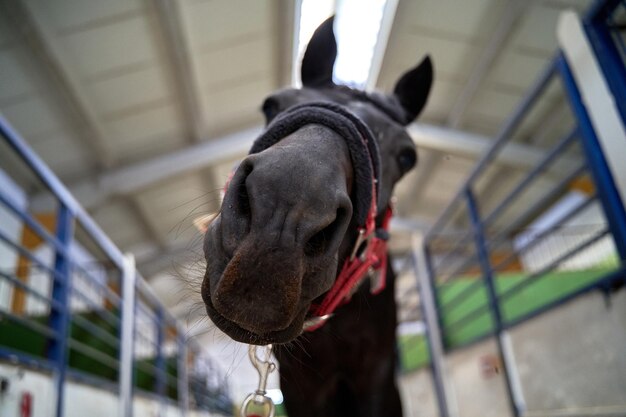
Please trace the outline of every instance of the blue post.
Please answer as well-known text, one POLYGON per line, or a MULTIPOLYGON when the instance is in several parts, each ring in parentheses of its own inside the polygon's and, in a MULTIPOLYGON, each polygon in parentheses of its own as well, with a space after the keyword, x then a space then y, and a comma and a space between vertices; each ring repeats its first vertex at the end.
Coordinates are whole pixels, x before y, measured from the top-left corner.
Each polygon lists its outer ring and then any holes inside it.
POLYGON ((503 345, 502 338, 503 323, 502 314, 499 303, 492 270, 479 211, 475 198, 472 191, 468 185, 464 191, 474 235, 476 248, 480 265, 487 290, 488 300, 494 323, 494 332, 500 357, 502 358, 502 366, 506 384, 510 408, 513 416, 518 417, 522 414, 517 402, 516 397, 507 363, 506 349, 503 345))
MULTIPOLYGON (((592 7, 589 14, 584 18, 583 23, 584 28, 602 71, 614 97, 616 106, 623 120, 626 120, 626 67, 608 26, 610 16, 614 13, 619 6, 621 0, 598 0, 592 7)), ((618 32, 617 27, 614 31, 618 32)))
POLYGON ((573 112, 578 122, 581 135, 581 141, 597 190, 597 194, 601 202, 621 260, 626 260, 626 213, 618 191, 590 118, 572 73, 563 55, 558 58, 558 67, 563 81, 563 85, 567 95, 573 112))
POLYGON ((165 325, 163 308, 159 306, 156 311, 157 325, 156 357, 156 361, 155 365, 157 369, 156 380, 156 392, 161 398, 164 398, 166 394, 166 366, 163 348, 165 340, 165 325))
POLYGON ((178 370, 177 374, 178 378, 178 401, 182 417, 186 416, 188 412, 189 401, 188 396, 188 386, 187 361, 187 346, 184 335, 182 333, 180 327, 176 330, 178 334, 176 339, 178 356, 177 364, 178 370))
POLYGON ((52 290, 52 298, 62 309, 51 309, 49 324, 50 328, 55 331, 56 336, 49 345, 47 354, 50 361, 55 364, 54 381, 56 389, 55 417, 63 417, 64 386, 67 364, 68 351, 67 350, 69 334, 70 306, 70 276, 71 266, 68 258, 69 248, 73 234, 73 218, 69 209, 65 205, 60 204, 57 215, 57 224, 56 237, 63 248, 57 248, 55 256, 55 273, 57 278, 54 282, 52 290))

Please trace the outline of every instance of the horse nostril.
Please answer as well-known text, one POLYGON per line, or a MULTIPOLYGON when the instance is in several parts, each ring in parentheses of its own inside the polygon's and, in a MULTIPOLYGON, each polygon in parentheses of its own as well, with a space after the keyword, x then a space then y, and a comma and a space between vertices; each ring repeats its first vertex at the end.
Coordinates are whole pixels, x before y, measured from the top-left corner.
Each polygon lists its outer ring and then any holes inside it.
POLYGON ((331 248, 335 250, 334 245, 340 243, 341 233, 341 229, 343 229, 348 216, 346 210, 340 207, 337 211, 335 219, 328 225, 313 235, 306 243, 304 247, 304 252, 306 256, 315 256, 327 253, 331 248))

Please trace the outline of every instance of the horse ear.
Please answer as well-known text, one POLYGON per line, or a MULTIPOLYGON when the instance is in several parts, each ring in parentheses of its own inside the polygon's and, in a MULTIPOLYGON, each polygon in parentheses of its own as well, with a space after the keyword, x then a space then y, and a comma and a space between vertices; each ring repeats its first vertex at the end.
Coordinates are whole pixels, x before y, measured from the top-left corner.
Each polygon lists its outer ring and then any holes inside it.
POLYGON ((405 73, 397 82, 394 89, 394 94, 400 102, 407 114, 406 124, 411 123, 419 114, 425 105, 430 91, 433 79, 433 67, 430 57, 426 56, 419 65, 405 73))
POLYGON ((333 28, 334 16, 331 16, 317 28, 308 44, 307 48, 303 57, 301 67, 301 78, 303 86, 310 87, 319 87, 331 85, 333 84, 332 78, 333 68, 337 53, 337 46, 333 28))

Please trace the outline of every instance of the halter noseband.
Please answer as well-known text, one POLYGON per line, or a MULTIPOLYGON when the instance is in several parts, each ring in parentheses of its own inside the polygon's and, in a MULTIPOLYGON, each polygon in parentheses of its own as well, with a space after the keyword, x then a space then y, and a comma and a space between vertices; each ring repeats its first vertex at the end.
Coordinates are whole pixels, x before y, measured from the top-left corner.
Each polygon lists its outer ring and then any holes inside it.
POLYGON ((278 116, 261 136, 256 139, 249 153, 253 154, 263 151, 304 126, 310 124, 318 124, 334 130, 345 140, 349 150, 355 176, 355 218, 359 226, 357 239, 349 257, 345 262, 332 287, 324 296, 319 304, 313 304, 309 311, 311 317, 304 322, 303 330, 312 331, 322 326, 332 315, 335 309, 349 300, 351 296, 368 275, 373 278, 371 292, 375 294, 383 290, 385 286, 387 263, 387 246, 388 230, 392 212, 388 205, 381 226, 377 228, 376 221, 381 173, 378 146, 369 128, 355 115, 344 107, 330 102, 314 102, 294 106, 278 116))

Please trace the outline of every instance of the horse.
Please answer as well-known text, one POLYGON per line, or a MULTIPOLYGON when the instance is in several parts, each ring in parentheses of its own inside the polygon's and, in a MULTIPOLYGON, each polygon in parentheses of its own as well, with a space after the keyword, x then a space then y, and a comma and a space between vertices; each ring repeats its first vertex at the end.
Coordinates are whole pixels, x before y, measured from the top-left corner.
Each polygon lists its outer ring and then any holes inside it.
POLYGON ((261 107, 267 122, 266 131, 255 142, 249 154, 234 171, 226 187, 220 212, 209 226, 204 238, 204 252, 207 265, 200 292, 208 315, 218 328, 236 341, 257 345, 274 344, 286 412, 291 417, 402 416, 402 407, 395 377, 397 356, 395 347, 397 318, 394 290, 394 274, 386 252, 393 186, 418 163, 416 148, 405 128, 419 115, 426 103, 433 80, 433 68, 429 55, 399 78, 392 94, 370 93, 333 83, 332 73, 337 51, 332 17, 317 28, 306 49, 301 64, 302 88, 285 88, 268 96, 261 107), (361 271, 355 276, 342 274, 346 266, 361 271), (339 280, 350 285, 336 288, 339 280))

